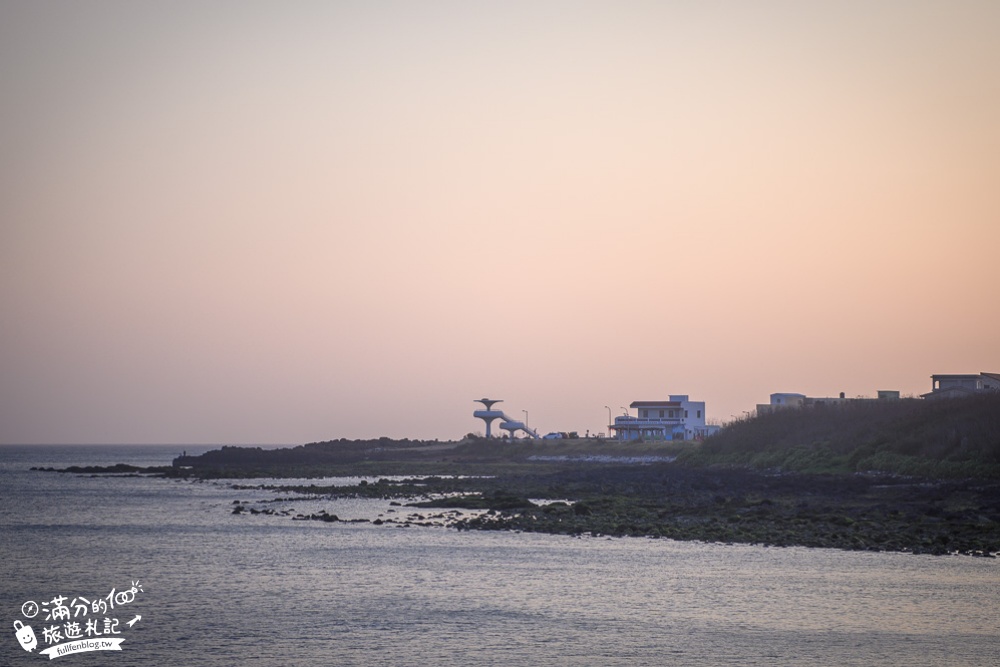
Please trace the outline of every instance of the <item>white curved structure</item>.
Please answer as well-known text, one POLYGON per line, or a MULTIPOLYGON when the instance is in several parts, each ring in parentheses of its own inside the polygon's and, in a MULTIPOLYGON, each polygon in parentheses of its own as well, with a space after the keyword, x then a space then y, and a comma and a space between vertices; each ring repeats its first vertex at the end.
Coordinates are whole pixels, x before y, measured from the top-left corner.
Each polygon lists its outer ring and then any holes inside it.
POLYGON ((536 431, 526 425, 523 421, 515 420, 506 415, 502 410, 493 410, 493 405, 503 401, 500 399, 492 399, 484 398, 473 401, 482 403, 486 409, 474 411, 473 416, 484 420, 486 427, 485 433, 487 438, 492 437, 491 430, 492 422, 497 419, 501 419, 500 428, 510 432, 510 437, 514 438, 517 431, 522 431, 529 436, 536 439, 540 437, 536 431))
POLYGON ((510 437, 513 438, 516 431, 520 430, 529 436, 536 439, 540 437, 536 431, 525 424, 521 421, 512 420, 504 415, 505 420, 500 425, 501 428, 510 432, 510 437))

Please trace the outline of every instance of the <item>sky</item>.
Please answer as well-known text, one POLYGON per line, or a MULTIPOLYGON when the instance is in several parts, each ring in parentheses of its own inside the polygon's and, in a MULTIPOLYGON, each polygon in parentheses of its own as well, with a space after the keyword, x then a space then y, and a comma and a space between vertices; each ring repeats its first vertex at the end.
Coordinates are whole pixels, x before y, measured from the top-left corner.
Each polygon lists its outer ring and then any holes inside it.
POLYGON ((705 402, 709 420, 726 422, 780 391, 822 396, 929 392, 931 373, 1000 372, 1000 4, 992 0, 739 1, 271 2, 0 2, 0 443, 299 443, 339 438, 456 438, 485 428, 471 414, 484 396, 541 431, 606 432, 609 409, 619 415, 632 402, 684 394, 705 402))

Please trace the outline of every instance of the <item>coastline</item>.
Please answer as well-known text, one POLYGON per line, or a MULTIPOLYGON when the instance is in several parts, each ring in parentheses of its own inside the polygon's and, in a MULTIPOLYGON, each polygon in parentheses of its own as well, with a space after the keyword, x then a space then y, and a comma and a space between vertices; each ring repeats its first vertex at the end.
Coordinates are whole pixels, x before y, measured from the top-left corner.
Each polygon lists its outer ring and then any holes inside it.
MULTIPOLYGON (((408 508, 446 510, 437 523, 461 530, 505 530, 575 535, 663 538, 675 540, 935 554, 993 555, 1000 551, 1000 481, 984 479, 940 480, 869 474, 816 474, 686 465, 673 459, 696 444, 648 443, 640 447, 581 441, 540 444, 467 441, 448 443, 398 442, 382 440, 321 444, 282 450, 228 447, 195 457, 178 457, 170 467, 70 467, 62 470, 68 473, 146 475, 202 479, 268 478, 269 482, 247 487, 333 499, 365 497, 386 499, 408 508), (347 486, 281 483, 283 479, 325 476, 364 477, 374 480, 347 486)), ((233 514, 268 514, 272 512, 236 504, 233 514)), ((300 516, 291 518, 338 522, 335 515, 300 516)), ((391 517, 380 523, 403 525, 417 521, 391 517)))

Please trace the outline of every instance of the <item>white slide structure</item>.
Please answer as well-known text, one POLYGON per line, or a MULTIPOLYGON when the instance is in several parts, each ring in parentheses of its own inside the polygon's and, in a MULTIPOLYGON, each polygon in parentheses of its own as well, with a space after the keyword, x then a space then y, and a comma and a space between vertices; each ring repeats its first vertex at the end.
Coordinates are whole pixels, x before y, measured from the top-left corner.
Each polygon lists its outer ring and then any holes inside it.
POLYGON ((528 426, 522 421, 514 420, 510 418, 500 410, 500 416, 503 421, 500 424, 500 428, 509 431, 512 439, 516 431, 519 430, 536 439, 540 437, 536 431, 528 426))
POLYGON ((512 419, 502 411, 492 409, 494 404, 502 401, 498 399, 487 399, 485 398, 474 401, 482 403, 487 408, 484 410, 477 410, 473 412, 474 417, 482 419, 486 422, 486 437, 491 438, 491 425, 494 420, 498 419, 502 420, 499 427, 510 432, 510 436, 513 440, 517 431, 522 431, 529 436, 536 439, 540 437, 536 431, 528 426, 522 421, 512 419))

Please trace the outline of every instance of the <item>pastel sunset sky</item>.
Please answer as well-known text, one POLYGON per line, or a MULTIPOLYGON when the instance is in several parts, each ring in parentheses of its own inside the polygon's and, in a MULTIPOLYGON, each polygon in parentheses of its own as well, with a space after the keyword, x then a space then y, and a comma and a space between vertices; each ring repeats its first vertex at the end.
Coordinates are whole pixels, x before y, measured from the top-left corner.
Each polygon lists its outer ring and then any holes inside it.
POLYGON ((994 0, 736 1, 65 2, 1 0, 0 16, 0 443, 297 443, 343 437, 455 438, 483 428, 472 399, 487 396, 540 430, 605 431, 610 407, 681 393, 706 402, 709 419, 726 421, 781 391, 823 396, 929 392, 931 373, 1000 372, 1000 4, 994 0))

